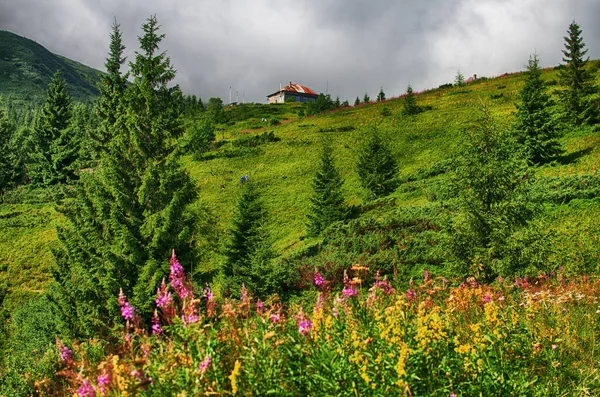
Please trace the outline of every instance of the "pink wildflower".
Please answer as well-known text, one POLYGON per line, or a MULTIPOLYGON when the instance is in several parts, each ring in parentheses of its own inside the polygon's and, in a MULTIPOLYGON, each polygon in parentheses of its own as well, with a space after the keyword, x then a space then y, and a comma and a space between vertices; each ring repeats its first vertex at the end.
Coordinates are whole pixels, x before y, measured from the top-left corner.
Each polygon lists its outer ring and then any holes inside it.
POLYGON ((264 308, 264 304, 259 298, 257 301, 256 310, 258 315, 263 314, 264 308))
POLYGON ((298 320, 299 333, 305 336, 309 334, 312 327, 312 323, 310 319, 306 318, 303 318, 298 320))
POLYGON ((164 333, 164 331, 161 326, 160 324, 160 320, 158 316, 156 309, 155 311, 152 320, 152 334, 155 335, 160 335, 164 333))
POLYGON ((355 285, 351 283, 351 282, 345 270, 344 272, 344 278, 343 280, 344 284, 344 288, 342 291, 342 293, 346 299, 352 296, 358 295, 358 291, 355 285))
POLYGON ((429 273, 426 269, 424 272, 424 281, 425 283, 429 281, 429 273))
POLYGON ((339 313, 338 312, 337 308, 335 306, 333 309, 333 315, 336 319, 337 318, 339 313))
POLYGON ((245 301, 247 297, 247 291, 244 283, 242 284, 240 300, 243 301, 245 301))
POLYGON ((121 308, 121 313, 125 320, 132 320, 134 316, 135 309, 128 303, 130 302, 125 302, 123 306, 121 308))
POLYGON ((82 385, 77 389, 77 393, 79 397, 95 397, 96 395, 95 389, 91 385, 87 380, 83 380, 82 385))
POLYGON ((314 281, 315 285, 319 287, 323 285, 324 283, 324 279, 322 275, 318 272, 316 268, 315 267, 314 276, 314 281))
POLYGON ((211 357, 209 356, 208 356, 199 364, 198 371, 202 374, 204 374, 208 369, 211 361, 211 357))
POLYGON ((552 343, 551 347, 553 350, 557 348, 557 345, 553 344, 552 343))
POLYGON ((161 285, 157 290, 157 297, 155 301, 157 307, 162 308, 168 307, 173 301, 172 294, 167 289, 164 279, 163 280, 161 284, 161 285))
POLYGON ((73 359, 73 355, 72 351, 61 343, 59 342, 60 344, 59 349, 59 353, 61 360, 65 362, 69 361, 73 359))
POLYGON ((101 394, 102 395, 106 395, 104 394, 108 391, 108 387, 110 384, 110 378, 109 374, 100 374, 102 375, 98 375, 97 380, 99 390, 101 394))
POLYGON ((209 301, 211 301, 213 299, 213 295, 211 291, 211 289, 208 283, 207 282, 205 288, 204 293, 205 291, 204 297, 209 301))
POLYGON ((416 294, 410 289, 406 292, 406 296, 408 300, 412 300, 416 299, 416 294))
POLYGON ((278 313, 271 313, 270 317, 271 321, 273 324, 278 323, 281 319, 281 314, 277 312, 278 313))
POLYGON ((485 303, 489 303, 491 301, 491 297, 489 293, 487 293, 484 297, 484 301, 485 303))

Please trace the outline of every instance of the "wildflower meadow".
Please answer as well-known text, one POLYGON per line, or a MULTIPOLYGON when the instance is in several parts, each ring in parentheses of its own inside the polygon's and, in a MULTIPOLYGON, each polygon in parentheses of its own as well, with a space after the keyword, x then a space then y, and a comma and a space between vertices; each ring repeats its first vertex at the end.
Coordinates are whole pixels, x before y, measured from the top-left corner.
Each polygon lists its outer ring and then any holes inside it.
POLYGON ((60 362, 60 384, 52 385, 79 396, 252 395, 303 396, 313 395, 488 396, 526 395, 591 395, 600 385, 597 350, 600 281, 585 276, 567 279, 561 273, 546 275, 533 279, 498 280, 487 286, 472 278, 460 282, 424 273, 422 279, 411 283, 408 290, 396 288, 388 279, 371 273, 367 267, 357 265, 347 270, 342 291, 333 286, 315 268, 313 297, 302 302, 283 305, 274 297, 265 302, 254 298, 243 288, 239 299, 216 300, 208 286, 194 292, 173 254, 169 280, 161 285, 156 296, 156 308, 150 329, 145 328, 135 309, 122 293, 119 297, 123 322, 119 344, 99 346, 100 342, 88 341, 69 345, 57 340, 56 360, 60 362))

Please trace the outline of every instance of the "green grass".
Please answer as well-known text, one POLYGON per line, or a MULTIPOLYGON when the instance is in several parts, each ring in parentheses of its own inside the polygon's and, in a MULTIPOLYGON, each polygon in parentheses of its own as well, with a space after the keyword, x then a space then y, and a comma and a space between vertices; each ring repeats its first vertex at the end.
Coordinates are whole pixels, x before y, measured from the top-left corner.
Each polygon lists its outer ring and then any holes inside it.
MULTIPOLYGON (((423 206, 431 203, 440 187, 446 185, 448 174, 435 172, 436 166, 450 159, 464 130, 477 125, 483 104, 487 104, 499 124, 509 127, 513 119, 514 105, 523 80, 522 74, 513 74, 491 79, 483 79, 455 88, 431 90, 417 95, 417 104, 431 109, 417 115, 403 116, 403 98, 395 98, 381 102, 340 109, 320 115, 299 119, 298 114, 302 104, 265 105, 244 105, 226 110, 227 123, 216 131, 218 145, 200 159, 188 155, 182 161, 198 185, 200 202, 212 217, 219 241, 224 242, 239 188, 239 177, 247 174, 251 182, 257 185, 268 212, 268 225, 275 248, 284 257, 292 257, 319 243, 320 239, 306 238, 306 221, 311 193, 311 182, 317 167, 321 142, 325 138, 331 140, 335 159, 345 181, 344 188, 346 200, 351 205, 362 206, 368 203, 368 194, 360 185, 355 169, 357 149, 371 129, 377 128, 389 143, 399 164, 399 180, 405 182, 388 198, 393 205, 364 207, 360 219, 384 219, 409 206, 423 206), (245 147, 235 143, 254 135, 272 131, 279 140, 275 142, 264 142, 254 147, 245 147), (261 117, 280 119, 281 125, 272 126, 261 117), (381 110, 386 106, 392 115, 382 116, 381 110)), ((13 294, 21 295, 43 289, 52 260, 48 248, 56 242, 54 227, 59 218, 49 205, 4 205, 0 209, 7 218, 0 221, 13 223, 0 229, 0 281, 10 280, 13 294)), ((600 252, 596 241, 600 227, 600 217, 596 216, 595 201, 587 199, 565 204, 546 204, 547 214, 542 221, 545 228, 552 233, 557 252, 554 257, 557 263, 563 264, 579 256, 578 243, 586 249, 585 268, 600 252)), ((565 153, 557 162, 535 169, 539 177, 557 177, 595 173, 600 160, 600 134, 596 128, 588 127, 566 132, 563 138, 565 153)), ((206 270, 214 269, 219 259, 218 244, 208 248, 200 267, 206 270)), ((558 79, 556 70, 544 70, 544 80, 551 81, 558 79)))

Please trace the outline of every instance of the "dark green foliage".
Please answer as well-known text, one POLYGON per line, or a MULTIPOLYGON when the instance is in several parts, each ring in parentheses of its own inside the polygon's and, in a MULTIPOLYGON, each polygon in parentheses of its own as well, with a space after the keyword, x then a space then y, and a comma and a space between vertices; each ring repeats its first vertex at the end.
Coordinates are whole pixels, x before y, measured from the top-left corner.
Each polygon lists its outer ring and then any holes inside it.
POLYGON ((383 101, 387 98, 386 97, 382 87, 381 86, 380 91, 377 96, 377 100, 378 102, 383 101))
POLYGON ((570 24, 567 32, 568 36, 564 37, 566 49, 562 50, 564 66, 559 73, 560 79, 560 83, 565 89, 558 91, 566 122, 576 125, 596 122, 598 117, 598 108, 593 95, 597 93, 597 88, 595 84, 595 78, 587 68, 589 57, 584 58, 587 52, 581 33, 581 29, 577 23, 574 21, 570 24))
POLYGON ((377 131, 373 131, 368 138, 360 148, 358 154, 358 159, 356 169, 363 187, 371 192, 374 197, 382 197, 391 193, 397 185, 396 178, 398 170, 398 165, 389 148, 385 143, 377 131))
POLYGON ((335 101, 334 102, 334 108, 339 108, 341 106, 341 102, 340 101, 339 96, 337 96, 335 101))
POLYGON ((387 107, 383 107, 380 111, 380 114, 384 117, 392 116, 391 115, 392 113, 390 109, 386 106, 387 107))
MULTIPOLYGON (((208 150, 209 146, 216 138, 214 124, 211 117, 200 116, 196 115, 190 119, 187 124, 185 133, 180 141, 184 153, 198 156, 208 150)), ((202 116, 205 113, 201 113, 202 116)))
POLYGON ((335 109, 337 107, 335 102, 331 98, 329 94, 327 95, 320 93, 315 102, 308 103, 306 114, 309 115, 313 115, 327 111, 335 109))
POLYGON ((521 154, 521 149, 506 129, 499 128, 489 114, 488 110, 484 108, 484 116, 479 127, 467 133, 455 160, 452 182, 460 210, 460 215, 454 219, 450 239, 451 252, 454 257, 455 270, 458 276, 475 275, 489 280, 498 275, 508 275, 518 273, 543 264, 543 258, 531 256, 542 255, 543 249, 534 245, 543 243, 543 237, 532 230, 525 228, 536 215, 537 207, 529 200, 530 186, 533 181, 533 175, 527 168, 526 158, 521 154), (524 252, 523 249, 530 249, 535 246, 535 250, 524 252))
POLYGON ((559 129, 556 121, 551 112, 553 102, 547 93, 541 75, 538 58, 535 53, 530 59, 525 79, 525 83, 519 94, 520 103, 516 104, 517 110, 514 128, 518 142, 525 146, 528 159, 534 163, 541 163, 552 159, 561 153, 561 146, 558 140, 559 136, 559 129))
POLYGON ((284 276, 283 272, 272 262, 275 256, 265 224, 266 214, 257 191, 252 183, 247 183, 241 186, 241 192, 236 202, 234 214, 229 231, 229 236, 224 249, 225 261, 222 270, 227 294, 239 295, 243 283, 253 293, 265 298, 267 294, 280 291, 285 279, 279 276, 284 276))
POLYGON ((340 106, 343 107, 348 107, 350 106, 348 100, 346 100, 342 102, 340 106))
POLYGON ((110 37, 109 53, 105 63, 106 70, 106 74, 102 76, 99 87, 100 95, 96 106, 96 110, 101 123, 91 136, 93 143, 94 152, 92 157, 95 159, 99 158, 101 152, 107 150, 109 142, 113 139, 114 129, 118 116, 122 111, 122 103, 127 85, 127 74, 121 73, 121 68, 127 58, 122 55, 125 49, 122 40, 122 35, 120 29, 120 25, 115 21, 112 26, 112 31, 110 37))
POLYGON ((183 266, 188 267, 195 261, 194 236, 197 220, 187 207, 196 197, 195 188, 190 178, 179 166, 177 139, 185 131, 180 116, 183 97, 178 86, 169 88, 168 84, 176 74, 165 54, 157 52, 163 35, 158 34, 159 25, 153 15, 143 26, 144 33, 140 38, 141 51, 130 65, 133 83, 127 87, 120 111, 110 133, 113 137, 106 151, 102 152, 98 169, 83 174, 73 201, 61 209, 71 226, 58 232, 62 247, 54 251, 57 267, 52 271, 55 282, 52 296, 62 312, 62 327, 67 326, 76 334, 107 333, 119 316, 117 300, 119 288, 123 289, 133 306, 144 315, 149 315, 156 289, 162 279, 168 275, 170 251, 174 248, 183 266))
POLYGON ((335 222, 343 220, 348 217, 349 211, 344 199, 341 188, 343 184, 341 176, 335 166, 331 146, 328 142, 324 141, 321 152, 319 168, 313 180, 313 195, 311 198, 311 202, 308 226, 308 234, 312 236, 317 236, 330 225, 335 222))
POLYGON ((354 106, 356 106, 360 104, 361 103, 359 98, 357 95, 355 102, 354 101, 354 106))
POLYGON ((24 174, 23 163, 19 155, 21 148, 18 147, 16 132, 16 126, 9 119, 0 99, 0 194, 22 182, 24 174))
POLYGON ((99 77, 99 71, 74 61, 52 53, 38 43, 34 41, 7 31, 0 30, 0 94, 8 101, 14 102, 18 108, 25 109, 32 104, 36 107, 40 106, 45 100, 47 88, 51 81, 54 73, 60 69, 74 100, 90 102, 98 96, 97 84, 99 77))
POLYGON ((215 123, 222 123, 226 122, 225 114, 223 106, 223 102, 221 98, 213 97, 209 99, 206 107, 206 111, 212 116, 215 123))
POLYGON ((344 125, 346 126, 332 127, 323 127, 318 129, 318 132, 346 132, 355 130, 355 127, 350 125, 344 125))
POLYGON ((363 98, 363 103, 368 103, 370 102, 370 98, 366 92, 363 98))
POLYGON ((421 108, 417 105, 416 98, 413 92, 411 85, 409 83, 406 94, 404 97, 404 105, 403 114, 410 115, 417 114, 421 112, 421 108))
POLYGON ((27 173, 33 184, 40 186, 47 186, 59 183, 67 183, 76 179, 75 171, 79 153, 79 144, 78 137, 74 135, 69 127, 72 114, 72 103, 65 81, 61 76, 60 72, 56 72, 49 87, 46 101, 40 112, 31 135, 32 151, 27 166, 27 173))
POLYGON ((77 154, 78 163, 76 167, 78 169, 93 167, 94 163, 93 160, 97 158, 97 153, 98 147, 93 140, 98 130, 98 117, 94 110, 92 105, 82 102, 78 102, 73 104, 72 112, 72 116, 69 128, 74 141, 79 143, 78 147, 79 151, 77 154))
POLYGON ((600 198, 600 177, 596 174, 581 174, 579 175, 568 175, 557 177, 542 177, 537 179, 533 185, 531 199, 536 202, 541 203, 566 204, 576 199, 589 200, 600 198))

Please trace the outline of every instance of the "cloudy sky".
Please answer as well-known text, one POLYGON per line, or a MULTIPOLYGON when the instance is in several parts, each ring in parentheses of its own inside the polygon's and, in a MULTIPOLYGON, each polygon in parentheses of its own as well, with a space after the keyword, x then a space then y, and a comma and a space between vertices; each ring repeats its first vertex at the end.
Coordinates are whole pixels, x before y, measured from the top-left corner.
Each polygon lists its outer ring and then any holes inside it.
POLYGON ((240 101, 266 102, 265 97, 290 81, 351 101, 367 93, 373 98, 382 86, 388 97, 402 94, 409 82, 416 91, 453 81, 458 69, 465 75, 492 76, 524 69, 530 54, 537 51, 544 67, 560 63, 563 37, 570 22, 576 20, 580 25, 591 58, 600 58, 600 0, 318 0, 1 0, 0 5, 0 28, 31 38, 52 51, 101 70, 108 51, 109 35, 114 17, 121 24, 126 52, 131 60, 138 47, 137 37, 141 34, 141 24, 154 13, 166 36, 160 48, 167 52, 178 72, 176 81, 186 93, 198 95, 205 100, 216 95, 228 103, 230 85, 235 99, 237 90, 240 101))

